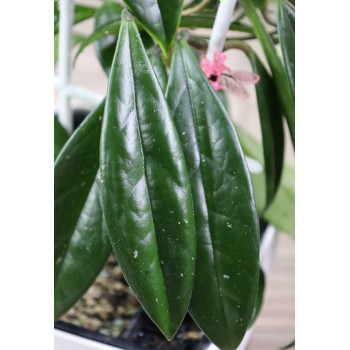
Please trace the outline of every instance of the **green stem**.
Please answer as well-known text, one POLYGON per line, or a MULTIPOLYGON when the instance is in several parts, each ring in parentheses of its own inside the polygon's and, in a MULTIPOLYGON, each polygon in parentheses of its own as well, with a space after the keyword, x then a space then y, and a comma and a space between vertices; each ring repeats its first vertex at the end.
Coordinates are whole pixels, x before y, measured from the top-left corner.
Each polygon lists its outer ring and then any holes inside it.
POLYGON ((265 9, 261 11, 263 17, 265 21, 269 24, 274 27, 277 27, 277 22, 270 18, 269 13, 270 11, 269 10, 265 8, 265 9))
POLYGON ((279 98, 289 129, 294 148, 295 146, 295 107, 294 100, 287 75, 283 65, 276 52, 272 39, 261 22, 254 5, 251 0, 239 0, 241 5, 252 24, 255 33, 261 44, 268 62, 275 82, 277 86, 277 90, 279 98))
POLYGON ((227 40, 225 43, 224 47, 224 51, 231 49, 239 49, 248 55, 248 54, 251 49, 251 48, 248 44, 241 40, 238 40, 235 39, 231 40, 227 40))
POLYGON ((183 16, 185 16, 193 14, 197 12, 198 12, 206 7, 206 5, 212 0, 204 0, 197 5, 193 7, 188 8, 183 10, 182 15, 183 16))
MULTIPOLYGON (((195 28, 212 28, 214 23, 215 17, 210 15, 200 14, 199 15, 191 16, 185 16, 181 18, 180 27, 195 28)), ((254 35, 254 31, 253 28, 245 24, 240 23, 236 22, 233 22, 228 29, 237 31, 244 32, 254 35)))

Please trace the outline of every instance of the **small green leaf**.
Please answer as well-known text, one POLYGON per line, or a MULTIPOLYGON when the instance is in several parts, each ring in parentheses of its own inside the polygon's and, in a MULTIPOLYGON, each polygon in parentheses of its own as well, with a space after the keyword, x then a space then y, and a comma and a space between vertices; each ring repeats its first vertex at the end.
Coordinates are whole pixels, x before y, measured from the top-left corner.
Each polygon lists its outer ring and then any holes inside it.
POLYGON ((118 21, 112 21, 112 22, 104 24, 99 27, 94 29, 93 33, 88 36, 80 45, 78 50, 75 56, 73 61, 73 65, 74 65, 78 57, 83 51, 87 46, 96 41, 104 38, 111 35, 118 35, 118 34, 120 27, 120 22, 118 21))
POLYGON ((295 10, 287 1, 281 0, 276 0, 277 10, 277 25, 281 48, 284 59, 286 69, 288 74, 289 80, 294 97, 295 93, 295 10))
MULTIPOLYGON (((94 46, 97 57, 107 76, 109 76, 111 66, 114 54, 118 36, 118 32, 113 34, 104 36, 100 39, 94 42, 94 46)), ((123 10, 123 6, 112 1, 107 1, 95 12, 95 26, 94 31, 98 31, 101 27, 102 28, 111 23, 118 23, 117 27, 121 26, 120 25, 121 19, 121 14, 123 10)))
POLYGON ((278 56, 271 38, 267 32, 259 17, 255 7, 251 0, 239 0, 239 1, 250 20, 254 29, 255 34, 259 40, 269 64, 278 95, 282 110, 283 113, 287 121, 293 145, 295 145, 295 106, 294 99, 287 74, 278 56))
MULTIPOLYGON (((74 13, 73 24, 76 24, 81 22, 94 16, 94 14, 96 10, 95 8, 83 5, 75 4, 74 9, 74 13)), ((55 35, 59 33, 59 25, 60 11, 58 1, 54 1, 54 33, 55 35)))
POLYGON ((235 131, 227 113, 186 42, 184 41, 175 44, 166 96, 179 134, 184 151, 191 182, 197 234, 197 258, 195 279, 189 311, 195 321, 213 343, 224 350, 236 348, 243 338, 252 316, 258 287, 259 273, 259 226, 249 174, 235 131))
POLYGON ((263 302, 265 286, 265 277, 263 272, 260 268, 259 278, 259 282, 257 296, 254 309, 253 315, 250 322, 249 327, 250 328, 254 323, 260 313, 263 302))
POLYGON ((125 0, 124 1, 130 10, 148 33, 155 39, 162 49, 167 58, 172 47, 176 32, 179 26, 184 0, 125 0))
POLYGON ((61 124, 56 116, 55 115, 54 122, 54 158, 55 160, 60 151, 66 142, 68 140, 69 136, 67 132, 61 124))
POLYGON ((114 252, 127 282, 145 310, 167 339, 171 339, 179 328, 188 309, 193 283, 195 263, 195 232, 191 191, 185 160, 179 139, 162 91, 142 44, 139 32, 130 14, 124 12, 125 19, 122 23, 110 75, 102 132, 100 160, 102 201, 108 231, 114 252))
POLYGON ((266 200, 265 204, 267 208, 273 200, 277 192, 281 177, 283 165, 284 147, 284 138, 283 121, 278 102, 278 96, 272 79, 254 51, 250 49, 247 54, 252 66, 254 72, 260 76, 260 80, 255 86, 256 90, 259 113, 262 136, 263 144, 265 170, 266 188, 266 200))
POLYGON ((102 102, 85 120, 68 140, 55 161, 54 183, 55 199, 54 205, 55 213, 54 257, 55 261, 55 319, 70 308, 86 290, 94 280, 106 261, 111 250, 109 240, 105 230, 99 195, 97 176, 99 164, 99 145, 104 102, 102 102))

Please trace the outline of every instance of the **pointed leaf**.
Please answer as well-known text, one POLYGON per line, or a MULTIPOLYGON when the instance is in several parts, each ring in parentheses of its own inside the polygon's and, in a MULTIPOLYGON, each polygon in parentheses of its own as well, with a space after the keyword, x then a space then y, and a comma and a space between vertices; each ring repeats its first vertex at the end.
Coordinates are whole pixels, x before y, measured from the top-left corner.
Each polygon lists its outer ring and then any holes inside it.
POLYGON ((271 70, 271 71, 276 88, 283 113, 286 118, 288 125, 293 145, 295 145, 295 106, 294 99, 287 74, 278 56, 271 38, 261 21, 255 8, 251 0, 239 0, 239 2, 242 6, 246 14, 249 18, 255 31, 255 34, 259 40, 262 47, 271 70))
POLYGON ((193 282, 195 258, 195 233, 191 190, 185 162, 180 142, 161 89, 143 46, 136 26, 128 13, 123 13, 127 18, 122 23, 110 76, 101 139, 101 189, 103 205, 108 231, 117 260, 129 285, 147 313, 168 339, 172 338, 178 329, 188 309, 193 282))
POLYGON ((169 81, 166 95, 183 147, 191 182, 196 224, 197 242, 197 260, 194 286, 189 311, 196 322, 214 344, 223 349, 233 349, 239 345, 251 320, 257 293, 259 274, 259 225, 248 170, 233 126, 221 102, 204 74, 186 42, 176 43, 173 53, 169 81))
POLYGON ((54 238, 55 278, 55 315, 56 319, 73 305, 91 284, 103 266, 111 250, 110 244, 104 228, 98 188, 95 179, 97 175, 99 163, 99 145, 104 102, 102 102, 86 119, 69 139, 57 157, 55 164, 55 234, 54 238))
POLYGON ((281 0, 276 0, 277 10, 277 25, 281 48, 285 63, 285 66, 288 73, 289 80, 294 97, 295 93, 295 10, 287 1, 281 0))
POLYGON ((60 151, 66 142, 68 140, 69 136, 67 132, 61 124, 56 116, 54 118, 54 158, 55 160, 60 151))
POLYGON ((176 32, 179 26, 184 0, 124 0, 124 1, 128 7, 145 29, 157 42, 161 47, 165 55, 168 56, 175 37, 176 32))
POLYGON ((75 228, 70 240, 55 286, 54 295, 54 309, 55 319, 57 319, 71 307, 80 298, 93 282, 103 267, 107 259, 111 252, 111 247, 104 221, 100 200, 99 179, 97 178, 93 184, 81 212, 75 228))
POLYGON ((253 70, 256 73, 260 76, 260 80, 255 86, 256 90, 259 113, 262 136, 264 156, 266 187, 266 208, 272 202, 277 192, 281 177, 283 165, 284 149, 284 138, 283 121, 278 102, 278 96, 272 79, 253 50, 249 50, 247 55, 250 60, 253 70))
MULTIPOLYGON (((94 42, 94 46, 96 54, 107 76, 109 76, 111 66, 116 46, 118 35, 118 33, 113 33, 113 34, 105 36, 97 41, 94 42)), ((120 24, 121 20, 121 14, 123 10, 123 6, 112 1, 107 1, 96 11, 95 18, 95 31, 102 28, 108 24, 115 22, 120 24)))

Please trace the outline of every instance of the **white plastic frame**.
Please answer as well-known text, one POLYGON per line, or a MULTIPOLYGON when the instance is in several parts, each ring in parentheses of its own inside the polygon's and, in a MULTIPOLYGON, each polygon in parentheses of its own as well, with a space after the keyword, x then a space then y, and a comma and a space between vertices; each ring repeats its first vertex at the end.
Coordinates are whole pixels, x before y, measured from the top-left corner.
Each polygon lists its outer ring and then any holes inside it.
POLYGON ((60 0, 59 3, 60 10, 59 27, 59 45, 58 68, 58 74, 55 75, 54 84, 55 89, 59 92, 59 106, 58 117, 61 123, 69 132, 73 132, 73 122, 70 101, 71 97, 76 97, 94 107, 98 105, 103 98, 103 96, 82 86, 72 84, 71 79, 71 51, 72 33, 74 10, 74 0, 60 0))

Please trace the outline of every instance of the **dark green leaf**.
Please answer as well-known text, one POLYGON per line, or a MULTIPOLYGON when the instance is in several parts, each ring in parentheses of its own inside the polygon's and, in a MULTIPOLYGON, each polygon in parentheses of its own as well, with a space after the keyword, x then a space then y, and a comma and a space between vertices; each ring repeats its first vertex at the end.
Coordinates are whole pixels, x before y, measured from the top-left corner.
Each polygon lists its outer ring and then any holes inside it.
POLYGON ((250 60, 253 70, 256 73, 260 76, 260 81, 255 85, 258 105, 263 144, 264 156, 266 187, 266 208, 272 202, 276 194, 280 182, 283 165, 284 147, 284 138, 283 121, 278 102, 278 96, 272 79, 253 50, 249 50, 247 55, 250 60))
POLYGON ((262 23, 251 0, 239 0, 239 2, 242 6, 246 14, 249 18, 255 31, 255 34, 259 40, 264 52, 270 67, 283 113, 285 115, 288 125, 293 145, 295 145, 295 107, 294 100, 288 77, 288 76, 278 56, 271 38, 262 23))
POLYGON ((259 278, 259 282, 257 296, 255 303, 255 305, 253 315, 250 322, 249 327, 251 327, 254 323, 259 314, 260 313, 263 302, 264 293, 265 287, 265 277, 263 272, 260 268, 259 278))
POLYGON ((277 25, 281 48, 282 52, 292 91, 294 97, 295 91, 295 11, 293 7, 287 2, 283 0, 276 0, 277 8, 277 25))
MULTIPOLYGON (((73 24, 76 24, 81 22, 94 16, 94 14, 96 10, 95 8, 83 5, 75 4, 74 9, 74 13, 73 24)), ((59 21, 60 15, 59 6, 57 1, 55 1, 54 4, 54 33, 55 35, 59 33, 59 21)))
POLYGON ((147 32, 154 38, 161 47, 165 55, 168 56, 175 37, 176 32, 179 26, 184 0, 124 0, 124 1, 128 7, 147 32))
MULTIPOLYGON (((100 200, 99 181, 98 176, 92 186, 81 212, 72 236, 56 281, 54 293, 54 301, 55 319, 57 319, 72 306, 80 298, 93 282, 103 267, 107 259, 111 252, 111 246, 105 225, 100 200)), ((75 175, 79 178, 79 173, 75 175)))
POLYGON ((165 92, 168 80, 168 75, 166 69, 166 68, 160 55, 154 55, 150 54, 149 56, 150 60, 151 63, 158 79, 160 85, 163 91, 165 92))
POLYGON ((259 273, 259 225, 248 170, 233 126, 220 100, 215 93, 186 42, 175 43, 168 86, 166 95, 182 144, 191 181, 197 233, 197 256, 195 280, 189 311, 196 322, 214 344, 224 350, 236 348, 241 341, 252 317, 258 287, 259 273))
POLYGON ((108 231, 116 257, 126 280, 143 307, 150 317, 168 339, 172 338, 178 329, 188 309, 193 282, 195 262, 195 232, 191 191, 184 157, 179 139, 160 86, 142 44, 138 30, 129 13, 124 12, 125 19, 122 23, 109 81, 101 140, 101 189, 103 205, 108 231))
MULTIPOLYGON (((254 190, 254 196, 259 213, 266 221, 271 223, 278 229, 289 234, 293 235, 295 230, 295 193, 294 184, 295 182, 294 169, 286 164, 284 164, 282 172, 281 182, 274 200, 266 211, 264 210, 266 206, 266 201, 265 176, 264 172, 260 174, 251 174, 251 177, 254 190)), ((236 124, 235 127, 243 150, 246 155, 258 161, 264 166, 264 160, 262 147, 260 143, 245 131, 240 126, 236 124)))
POLYGON ((295 340, 292 341, 292 342, 285 346, 280 349, 282 350, 289 349, 295 347, 295 340))
POLYGON ((69 139, 59 154, 55 162, 55 234, 54 238, 55 278, 55 319, 72 306, 91 284, 103 266, 111 250, 109 241, 104 228, 98 188, 97 174, 99 165, 99 145, 104 102, 102 102, 86 119, 69 139))
MULTIPOLYGON (((104 36, 104 37, 94 42, 94 46, 96 54, 107 76, 109 76, 111 66, 116 46, 118 36, 118 32, 113 34, 104 36)), ((121 19, 121 14, 123 10, 123 6, 112 1, 107 1, 95 12, 95 27, 94 32, 102 28, 111 23, 118 23, 117 27, 121 26, 120 25, 121 19)))
POLYGON ((59 121, 57 117, 55 117, 54 120, 54 159, 55 159, 66 142, 68 140, 69 136, 67 132, 64 128, 59 121))

